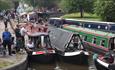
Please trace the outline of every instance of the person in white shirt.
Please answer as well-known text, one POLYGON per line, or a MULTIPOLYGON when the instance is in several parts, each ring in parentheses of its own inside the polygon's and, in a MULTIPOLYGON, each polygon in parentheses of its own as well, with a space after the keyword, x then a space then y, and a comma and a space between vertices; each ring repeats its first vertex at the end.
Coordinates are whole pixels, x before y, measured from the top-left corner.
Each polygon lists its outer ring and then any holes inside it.
POLYGON ((34 48, 34 44, 30 39, 26 46, 27 51, 32 51, 34 48))
POLYGON ((25 26, 23 26, 20 30, 20 32, 23 44, 22 48, 24 48, 25 44, 25 36, 27 32, 27 29, 26 31, 25 26))
POLYGON ((25 36, 25 35, 27 31, 25 28, 25 26, 23 26, 20 30, 21 35, 24 36, 25 36))

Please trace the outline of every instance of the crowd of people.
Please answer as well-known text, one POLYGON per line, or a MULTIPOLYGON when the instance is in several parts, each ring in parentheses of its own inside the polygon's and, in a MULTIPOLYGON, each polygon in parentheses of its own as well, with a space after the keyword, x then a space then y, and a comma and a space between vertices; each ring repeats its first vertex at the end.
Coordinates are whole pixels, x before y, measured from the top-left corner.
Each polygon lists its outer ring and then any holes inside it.
POLYGON ((14 12, 15 11, 5 10, 7 11, 3 10, 5 11, 0 11, 0 15, 1 25, 3 20, 4 26, 4 30, 2 34, 2 38, 0 38, 0 48, 3 50, 0 50, 0 52, 3 52, 3 55, 6 55, 6 50, 8 47, 8 53, 11 57, 12 55, 12 50, 11 52, 12 47, 10 46, 13 46, 14 42, 13 43, 14 37, 13 38, 12 34, 9 30, 8 27, 8 23, 11 24, 11 19, 15 19, 15 15, 16 16, 14 12))
POLYGON ((4 55, 8 54, 6 52, 8 49, 8 53, 11 57, 14 51, 14 53, 20 52, 21 49, 29 48, 33 47, 33 41, 32 43, 30 39, 26 45, 25 42, 25 35, 29 35, 28 34, 29 31, 33 32, 31 31, 36 32, 36 31, 39 32, 47 32, 48 27, 47 20, 44 20, 43 15, 42 15, 39 13, 38 12, 37 17, 36 16, 36 15, 34 16, 31 16, 34 17, 35 18, 36 17, 37 18, 37 19, 38 20, 34 19, 34 22, 31 22, 31 17, 30 15, 28 18, 26 15, 27 20, 29 17, 30 20, 28 20, 27 21, 25 25, 17 24, 15 28, 13 28, 13 30, 15 34, 15 36, 13 36, 13 34, 9 31, 10 29, 9 30, 8 26, 9 28, 8 23, 13 27, 15 26, 12 26, 12 21, 18 18, 16 17, 20 15, 16 14, 14 11, 10 11, 8 10, 6 11, 0 11, 0 17, 4 24, 4 28, 5 28, 2 34, 2 38, 0 38, 0 48, 3 49, 1 48, 6 49, 4 50, 6 51, 0 50, 4 52, 3 55, 4 55), (28 27, 29 25, 29 29, 28 27), (31 47, 28 47, 29 46, 31 47), (14 49, 16 50, 13 50, 14 49))

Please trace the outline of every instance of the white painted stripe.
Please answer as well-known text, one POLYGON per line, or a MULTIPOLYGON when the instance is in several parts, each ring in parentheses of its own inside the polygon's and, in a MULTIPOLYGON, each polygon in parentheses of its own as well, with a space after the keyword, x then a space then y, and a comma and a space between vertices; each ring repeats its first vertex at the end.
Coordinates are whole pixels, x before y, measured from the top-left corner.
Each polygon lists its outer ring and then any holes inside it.
POLYGON ((97 63, 98 62, 103 66, 107 68, 108 68, 109 64, 100 60, 101 59, 97 59, 97 63))
POLYGON ((85 51, 84 52, 85 55, 89 55, 89 53, 85 51))
POLYGON ((65 52, 64 56, 73 56, 78 55, 83 51, 77 51, 73 52, 65 52))
POLYGON ((36 55, 36 52, 33 52, 32 55, 36 55))

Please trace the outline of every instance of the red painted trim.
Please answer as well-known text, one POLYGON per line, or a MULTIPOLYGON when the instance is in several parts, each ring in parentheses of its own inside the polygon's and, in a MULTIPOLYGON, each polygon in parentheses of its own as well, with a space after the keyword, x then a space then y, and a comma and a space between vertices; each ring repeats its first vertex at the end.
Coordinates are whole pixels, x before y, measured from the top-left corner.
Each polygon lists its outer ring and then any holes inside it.
POLYGON ((104 46, 98 46, 95 44, 93 44, 89 42, 84 42, 90 46, 94 46, 93 47, 101 49, 105 51, 109 51, 107 47, 106 49, 104 46))

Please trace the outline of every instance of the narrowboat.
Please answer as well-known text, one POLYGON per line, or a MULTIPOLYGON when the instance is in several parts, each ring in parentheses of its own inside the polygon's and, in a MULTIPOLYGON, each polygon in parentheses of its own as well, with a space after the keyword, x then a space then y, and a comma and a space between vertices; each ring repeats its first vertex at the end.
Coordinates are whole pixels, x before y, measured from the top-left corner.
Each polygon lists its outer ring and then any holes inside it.
POLYGON ((32 50, 28 50, 27 46, 26 49, 26 50, 28 54, 28 58, 31 60, 36 62, 36 61, 40 63, 50 63, 54 62, 55 58, 54 60, 55 52, 55 51, 52 47, 50 40, 49 34, 46 32, 40 32, 36 29, 38 28, 33 28, 35 27, 31 28, 32 24, 27 24, 25 27, 26 30, 27 28, 27 35, 29 39, 29 40, 33 42, 33 46, 35 47, 31 48, 30 49, 32 50))
POLYGON ((63 28, 64 29, 72 32, 76 32, 80 34, 81 35, 83 39, 85 44, 89 46, 85 46, 88 47, 86 48, 93 52, 96 52, 94 53, 98 54, 97 58, 94 59, 95 65, 97 69, 98 70, 115 70, 115 61, 114 63, 115 55, 115 51, 114 53, 115 49, 114 51, 115 47, 115 34, 101 31, 95 30, 91 30, 86 28, 78 27, 71 25, 72 26, 68 25, 64 25, 63 28))
MULTIPOLYGON (((114 59, 115 61, 115 56, 112 56, 112 54, 109 54, 109 56, 104 56, 106 55, 101 56, 97 56, 97 57, 98 58, 94 59, 94 63, 96 67, 97 70, 115 70, 115 64, 114 59)), ((113 53, 114 55, 115 53, 115 52, 113 53)))
POLYGON ((49 24, 54 25, 52 26, 60 27, 64 24, 74 25, 78 26, 82 26, 82 24, 74 19, 70 19, 58 18, 49 18, 49 24))
POLYGON ((48 23, 53 26, 58 27, 60 27, 62 24, 62 19, 60 18, 49 18, 49 19, 48 23))
POLYGON ((104 54, 110 50, 108 49, 113 49, 115 45, 114 44, 113 38, 114 40, 115 38, 115 34, 107 32, 100 31, 96 30, 92 30, 87 28, 77 27, 73 25, 63 25, 63 29, 73 32, 77 32, 78 34, 82 36, 83 39, 85 44, 89 46, 86 46, 88 50, 89 50, 96 53, 103 54, 104 54))
POLYGON ((86 28, 98 30, 108 32, 115 33, 115 23, 113 22, 108 22, 94 21, 83 20, 71 19, 65 19, 63 18, 65 21, 64 22, 61 20, 62 18, 50 18, 49 21, 49 23, 53 25, 54 23, 54 26, 61 26, 62 25, 62 21, 64 25, 65 24, 72 25, 80 26, 86 28))
POLYGON ((114 33, 115 31, 115 23, 113 22, 106 22, 98 21, 94 21, 80 20, 76 20, 76 22, 78 22, 82 24, 82 27, 92 29, 103 31, 108 32, 114 33))
POLYGON ((49 35, 51 40, 52 46, 56 49, 57 57, 60 59, 62 59, 62 61, 70 63, 79 64, 84 64, 88 65, 88 58, 89 54, 85 48, 85 46, 79 34, 76 33, 75 35, 73 32, 71 32, 58 28, 51 28, 50 31, 49 35))

